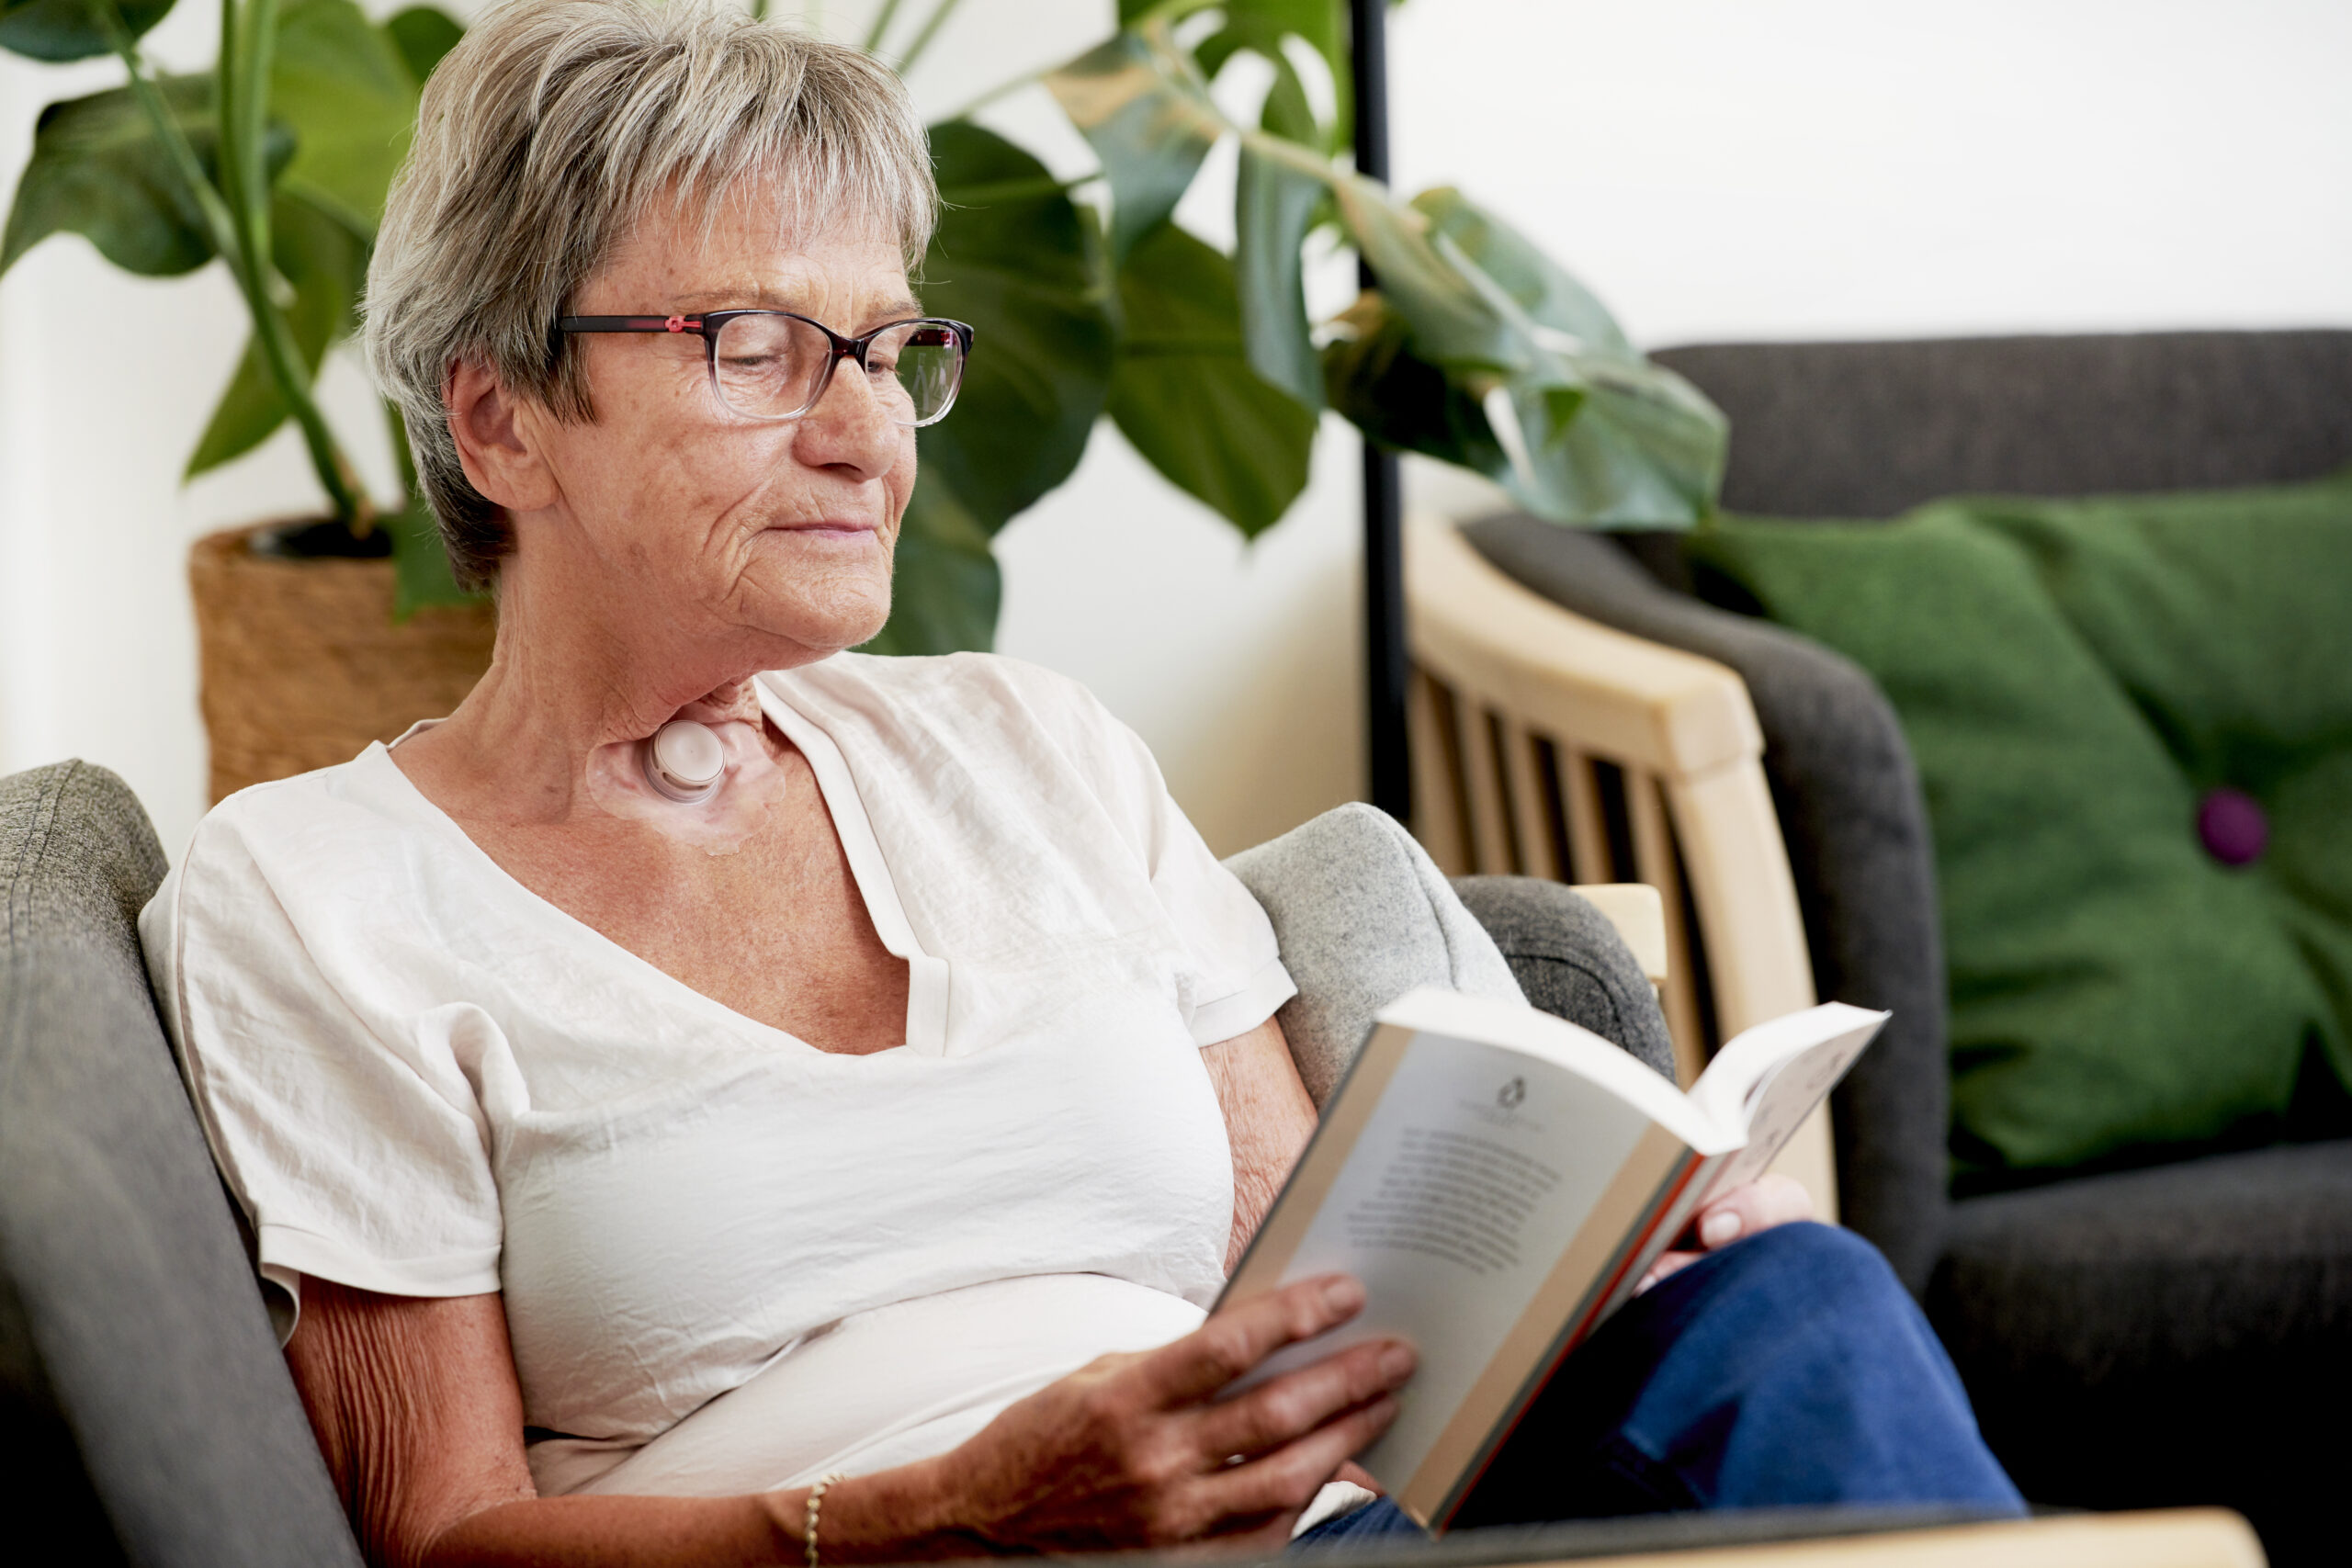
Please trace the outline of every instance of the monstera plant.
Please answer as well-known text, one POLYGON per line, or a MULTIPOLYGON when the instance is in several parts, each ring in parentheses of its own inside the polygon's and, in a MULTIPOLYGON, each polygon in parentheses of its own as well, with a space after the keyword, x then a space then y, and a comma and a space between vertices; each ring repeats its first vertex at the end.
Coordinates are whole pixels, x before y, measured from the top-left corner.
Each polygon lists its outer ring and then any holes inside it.
MULTIPOLYGON (((899 609, 876 648, 909 653, 986 646, 995 625, 998 581, 989 542, 1000 527, 1070 474, 1102 414, 1165 477, 1250 536, 1277 522, 1305 486, 1322 409, 1334 409, 1377 443, 1448 460, 1497 479, 1531 512, 1566 524, 1686 525, 1713 505, 1726 445, 1724 419, 1692 387, 1638 355, 1604 306, 1523 235, 1450 187, 1403 199, 1351 170, 1345 0, 1121 0, 1115 32, 1060 67, 998 87, 982 104, 1040 79, 1098 157, 1100 176, 1066 186, 1027 152, 963 116, 932 127, 944 209, 922 286, 926 307, 980 328, 963 397, 951 419, 922 433, 923 467, 899 547, 899 609), (1239 150, 1232 254, 1176 226, 1171 216, 1214 146, 1229 138, 1239 150), (1354 248, 1379 281, 1330 321, 1310 321, 1303 284, 1305 258, 1320 233, 1354 248), (1210 85, 1241 55, 1261 59, 1268 83, 1256 116, 1238 122, 1221 109, 1210 85), (1305 72, 1326 78, 1333 112, 1319 116, 1305 72)), ((937 0, 925 18, 893 28, 901 0, 886 0, 865 42, 906 69, 960 0, 937 0)))
POLYGON ((78 231, 113 263, 139 275, 167 277, 222 261, 251 320, 251 340, 186 467, 191 478, 247 453, 291 418, 332 510, 331 526, 304 535, 308 547, 337 555, 377 553, 389 542, 398 563, 403 606, 458 597, 421 508, 384 511, 365 491, 311 393, 325 352, 346 333, 386 193, 414 123, 420 82, 461 33, 447 15, 420 6, 377 25, 351 0, 223 0, 219 56, 209 74, 164 75, 142 59, 140 39, 169 13, 174 0, 7 0, 0 17, 0 47, 40 61, 63 62, 112 53, 126 66, 126 85, 45 108, 0 242, 0 274, 51 234, 78 231))
MULTIPOLYGON (((1498 479, 1530 510, 1567 524, 1687 524, 1712 504, 1724 451, 1723 420, 1691 388, 1635 353, 1604 306, 1522 235, 1452 188, 1402 199, 1350 169, 1345 0, 1122 0, 1108 39, 1055 69, 1001 85, 981 102, 1041 81, 1098 156, 1100 175, 1070 183, 967 113, 931 128, 944 210, 922 284, 927 309, 976 323, 978 342, 956 415, 922 434, 922 471, 901 536, 896 609, 875 650, 925 653, 989 645, 998 614, 995 533, 1071 474, 1103 415, 1166 478, 1250 536, 1275 524, 1304 488, 1322 410, 1331 407, 1377 442, 1464 465, 1498 479), (1175 225, 1171 214, 1217 142, 1239 144, 1234 249, 1229 254, 1175 225), (1379 281, 1329 321, 1309 320, 1303 280, 1309 248, 1335 239, 1359 252, 1379 281), (1261 60, 1269 85, 1254 117, 1229 118, 1210 85, 1243 55, 1261 60)), ((346 333, 383 197, 413 125, 419 84, 460 34, 454 20, 421 6, 375 24, 352 0, 223 0, 219 60, 207 75, 165 76, 143 61, 139 43, 174 0, 0 0, 0 46, 44 61, 117 55, 127 84, 45 109, 0 245, 0 272, 50 234, 79 231, 117 265, 153 276, 224 264, 252 320, 252 340, 187 467, 192 476, 249 451, 289 418, 299 428, 332 516, 283 537, 294 554, 393 554, 401 609, 458 596, 419 502, 380 510, 364 491, 311 390, 322 358, 346 333)), ((937 0, 918 18, 882 0, 865 47, 906 68, 926 51, 960 0, 937 0)))

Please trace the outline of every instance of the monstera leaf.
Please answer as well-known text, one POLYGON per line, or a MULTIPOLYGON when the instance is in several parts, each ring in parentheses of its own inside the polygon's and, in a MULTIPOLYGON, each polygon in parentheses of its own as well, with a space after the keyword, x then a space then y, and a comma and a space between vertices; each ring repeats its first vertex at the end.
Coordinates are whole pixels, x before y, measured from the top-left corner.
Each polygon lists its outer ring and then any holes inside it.
POLYGON ((1115 343, 1098 228, 1040 162, 1001 137, 966 121, 932 127, 932 147, 944 208, 920 280, 925 310, 973 323, 977 338, 958 401, 947 419, 920 434, 921 474, 899 542, 892 620, 870 648, 895 652, 940 652, 990 646, 996 613, 997 570, 987 543, 1006 522, 1067 479, 1080 459, 1108 394, 1115 343))
POLYGON ((350 0, 284 0, 270 81, 272 114, 290 127, 297 139, 296 155, 280 178, 279 187, 343 221, 356 232, 373 236, 391 180, 408 146, 417 115, 419 82, 399 47, 350 0))
MULTIPOLYGON (((1475 467, 1500 480, 1532 511, 1562 523, 1685 525, 1706 513, 1720 483, 1725 437, 1723 417, 1689 384, 1640 356, 1599 299, 1517 231, 1449 188, 1407 202, 1329 160, 1282 42, 1294 36, 1322 49, 1338 39, 1336 12, 1319 0, 1228 0, 1222 29, 1190 55, 1175 40, 1171 6, 1123 4, 1123 33, 1047 78, 1067 112, 1102 156, 1119 231, 1164 220, 1206 145, 1229 133, 1240 141, 1234 278, 1248 362, 1260 381, 1311 410, 1323 397, 1377 439, 1475 467), (1304 310, 1299 257, 1306 235, 1328 212, 1363 257, 1380 286, 1337 323, 1340 337, 1317 362, 1304 310), (1204 83, 1232 51, 1245 47, 1275 61, 1276 75, 1256 129, 1230 125, 1208 96, 1204 83)), ((1163 461, 1163 471, 1197 495, 1211 493, 1195 454, 1187 472, 1163 461)), ((1148 453, 1181 450, 1169 432, 1136 443, 1148 453)))
POLYGON ((1313 412, 1256 373, 1246 350, 1233 265, 1223 254, 1170 222, 1138 243, 1117 276, 1125 329, 1108 410, 1127 440, 1166 477, 1252 537, 1279 520, 1306 485, 1317 423, 1313 412))
MULTIPOLYGON (((1124 434, 1163 475, 1251 536, 1276 521, 1303 486, 1323 390, 1305 311, 1298 249, 1324 191, 1320 183, 1244 152, 1239 212, 1246 288, 1227 258, 1174 227, 1168 217, 1227 122, 1207 96, 1204 78, 1176 44, 1163 18, 1155 13, 1046 77, 1046 84, 1099 155, 1110 190, 1112 242, 1125 333, 1109 408, 1124 434)), ((1296 77, 1276 46, 1286 27, 1278 17, 1257 30, 1294 88, 1296 77)), ((1313 124, 1301 90, 1296 107, 1277 92, 1268 112, 1313 124)), ((1228 7, 1228 22, 1250 8, 1228 7)))
POLYGON ((401 54, 412 77, 420 86, 463 36, 463 28, 454 19, 430 6, 415 6, 391 16, 384 24, 384 30, 401 54))
POLYGON ((896 655, 939 654, 991 648, 1001 601, 1001 575, 990 549, 989 534, 961 506, 951 489, 925 479, 920 480, 905 513, 895 552, 892 614, 882 633, 864 646, 864 652, 896 655))
MULTIPOLYGON (((329 346, 348 333, 374 229, 414 122, 421 78, 461 34, 454 22, 429 7, 413 7, 379 29, 351 0, 286 0, 272 79, 272 107, 294 136, 294 154, 277 180, 270 226, 274 264, 294 296, 285 313, 306 374, 314 377, 329 346)), ((292 412, 257 342, 250 342, 185 473, 189 479, 248 452, 271 434, 292 412)))
POLYGON ((1409 325, 1380 292, 1366 291, 1334 321, 1337 335, 1322 354, 1329 405, 1357 426, 1369 439, 1396 449, 1412 451, 1492 476, 1509 469, 1509 455, 1494 434, 1477 399, 1449 379, 1436 364, 1411 352, 1409 325))
POLYGON ((1356 340, 1336 342, 1326 355, 1331 401, 1377 439, 1480 469, 1504 485, 1529 511, 1561 523, 1683 526, 1706 514, 1720 486, 1728 431, 1721 413, 1684 379, 1640 356, 1600 301, 1515 231, 1450 189, 1431 190, 1404 208, 1360 180, 1339 186, 1340 206, 1381 284, 1344 321, 1356 340))
MULTIPOLYGON (((1248 49, 1284 69, 1283 39, 1298 37, 1325 60, 1339 91, 1344 96, 1351 79, 1344 0, 1229 0, 1218 8, 1222 23, 1192 51, 1203 76, 1213 79, 1233 55, 1248 49)), ((1121 0, 1119 21, 1124 28, 1150 22, 1163 7, 1150 0, 1121 0)), ((1349 117, 1348 105, 1342 101, 1339 118, 1344 124, 1349 117)))
POLYGON ((1328 200, 1327 186, 1308 174, 1244 146, 1240 155, 1236 200, 1236 269, 1238 313, 1250 364, 1259 376, 1307 408, 1319 411, 1324 401, 1323 380, 1305 301, 1303 250, 1308 231, 1328 200))
POLYGON ((1045 78, 1046 85, 1098 155, 1112 195, 1110 246, 1114 265, 1123 263, 1133 245, 1169 219, 1223 128, 1222 118, 1208 103, 1204 85, 1159 29, 1123 30, 1045 78))
MULTIPOLYGON (((385 198, 413 130, 420 84, 462 34, 457 23, 431 6, 413 6, 379 28, 351 0, 222 0, 223 58, 209 75, 156 76, 134 44, 170 10, 171 0, 0 0, 0 49, 57 62, 117 53, 131 84, 45 108, 0 238, 0 274, 48 236, 81 232, 115 264, 147 276, 185 274, 224 255, 255 330, 186 469, 191 477, 250 451, 291 416, 338 521, 363 534, 373 511, 310 391, 330 346, 346 333, 385 198)), ((406 509, 390 518, 402 614, 420 604, 459 598, 412 479, 406 509)))
MULTIPOLYGON (((112 43, 95 13, 93 0, 6 0, 0 6, 0 48, 36 60, 57 62, 85 59, 109 52, 112 43)), ((130 38, 141 38, 169 13, 175 0, 119 0, 118 13, 130 38)))
POLYGON ((1536 322, 1573 336, 1587 349, 1627 358, 1639 357, 1610 311, 1585 287, 1521 234, 1451 187, 1437 187, 1414 197, 1410 207, 1429 221, 1433 231, 1448 238, 1536 322))
MULTIPOLYGON (((129 86, 48 105, 37 121, 33 151, 17 186, 0 248, 0 275, 41 240, 59 232, 81 232, 112 263, 140 276, 172 276, 199 268, 216 254, 209 231, 129 86)), ((219 141, 211 108, 209 80, 200 76, 164 77, 158 84, 164 103, 209 175, 214 174, 219 141)), ((282 169, 294 152, 292 135, 281 125, 271 125, 266 152, 271 170, 282 169)))
MULTIPOLYGON (((272 208, 272 243, 276 270, 294 293, 285 314, 306 371, 314 377, 329 346, 348 333, 366 265, 367 244, 338 220, 294 196, 280 194, 272 208)), ((290 412, 259 344, 250 339, 229 384, 182 476, 189 479, 253 450, 277 430, 290 412)))

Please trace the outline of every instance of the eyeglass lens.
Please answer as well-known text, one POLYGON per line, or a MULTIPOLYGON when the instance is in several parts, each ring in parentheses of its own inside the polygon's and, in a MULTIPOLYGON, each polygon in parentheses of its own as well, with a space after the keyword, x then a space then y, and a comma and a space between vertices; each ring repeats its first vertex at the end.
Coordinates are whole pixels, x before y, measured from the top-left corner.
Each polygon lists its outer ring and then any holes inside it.
MULTIPOLYGON (((712 350, 718 393, 729 408, 740 414, 759 419, 786 419, 805 413, 815 404, 834 352, 830 339, 812 324, 789 316, 760 314, 731 318, 722 325, 712 350)), ((865 356, 868 380, 874 395, 895 423, 925 425, 944 414, 959 386, 964 355, 961 340, 952 328, 917 321, 888 328, 872 343, 865 356)))

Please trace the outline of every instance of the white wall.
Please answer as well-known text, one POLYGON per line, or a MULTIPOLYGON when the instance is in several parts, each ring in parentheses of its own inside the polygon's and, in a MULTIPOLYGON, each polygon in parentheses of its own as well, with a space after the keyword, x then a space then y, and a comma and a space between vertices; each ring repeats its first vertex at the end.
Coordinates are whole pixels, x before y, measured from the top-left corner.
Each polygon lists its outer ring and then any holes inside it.
MULTIPOLYGON (((1639 341, 2352 322, 2352 8, 2336 0, 2241 0, 2228 6, 2143 0, 1410 0, 1391 24, 1398 184, 1457 183, 1536 235, 1611 300, 1639 341)), ((68 239, 45 245, 0 285, 0 772, 78 753, 125 773, 175 850, 200 812, 203 767, 182 551, 198 531, 315 503, 299 452, 284 434, 258 458, 183 491, 175 477, 243 339, 233 296, 217 273, 159 284, 124 278, 68 239)), ((1313 487, 1292 517, 1251 547, 1164 486, 1106 429, 1070 483, 1006 531, 1004 649, 1084 678, 1156 747, 1179 797, 1222 851, 1254 841, 1355 792, 1359 772, 1354 449, 1343 430, 1327 430, 1313 487)), ((927 109, 944 113, 997 80, 1080 48, 1107 26, 1109 0, 967 0, 912 82, 927 109)), ((104 63, 62 71, 0 57, 0 184, 14 180, 41 103, 115 79, 104 63)), ((1035 97, 1007 99, 994 119, 1075 174, 1085 152, 1035 97)), ((334 375, 329 402, 379 484, 384 457, 363 389, 346 366, 334 375)), ((175 63, 201 63, 212 36, 204 0, 184 0, 154 43, 175 63)), ((1183 212, 1205 235, 1223 237, 1225 190, 1212 182, 1183 212)), ((845 35, 868 7, 833 2, 826 19, 845 35)), ((1327 302, 1346 295, 1344 264, 1316 279, 1327 302)))

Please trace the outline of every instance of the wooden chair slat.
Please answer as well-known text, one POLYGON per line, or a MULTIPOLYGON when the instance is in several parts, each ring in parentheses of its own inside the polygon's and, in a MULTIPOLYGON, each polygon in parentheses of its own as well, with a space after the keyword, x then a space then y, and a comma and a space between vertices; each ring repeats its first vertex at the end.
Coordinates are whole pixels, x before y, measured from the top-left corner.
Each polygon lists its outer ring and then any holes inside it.
POLYGON ((1441 871, 1450 876, 1468 874, 1471 863, 1464 834, 1464 792, 1442 713, 1449 704, 1447 695, 1426 671, 1416 668, 1408 680, 1408 739, 1414 790, 1411 829, 1441 871))

